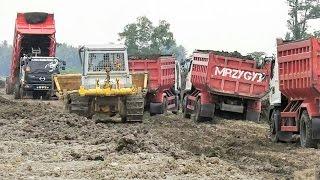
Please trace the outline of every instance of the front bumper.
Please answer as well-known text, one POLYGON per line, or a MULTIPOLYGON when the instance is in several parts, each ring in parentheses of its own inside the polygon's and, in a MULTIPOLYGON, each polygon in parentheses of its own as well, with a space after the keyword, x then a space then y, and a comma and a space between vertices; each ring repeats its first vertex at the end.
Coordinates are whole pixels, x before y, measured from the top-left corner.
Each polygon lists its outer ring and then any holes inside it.
POLYGON ((50 84, 24 84, 23 87, 24 90, 27 91, 51 91, 52 87, 52 85, 50 84))

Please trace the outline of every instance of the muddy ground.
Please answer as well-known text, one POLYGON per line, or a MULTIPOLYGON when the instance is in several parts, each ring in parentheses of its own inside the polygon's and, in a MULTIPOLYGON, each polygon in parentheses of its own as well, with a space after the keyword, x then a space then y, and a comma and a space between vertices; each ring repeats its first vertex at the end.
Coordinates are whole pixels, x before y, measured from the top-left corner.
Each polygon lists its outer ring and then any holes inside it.
POLYGON ((298 144, 275 144, 270 142, 267 137, 268 133, 268 125, 264 123, 257 123, 238 120, 217 118, 219 123, 215 124, 207 122, 195 123, 178 115, 169 114, 150 117, 146 112, 144 123, 129 123, 101 122, 97 123, 93 120, 64 112, 59 101, 12 100, 10 96, 5 95, 0 90, 0 179, 117 179, 121 178, 152 179, 288 179, 296 178, 301 179, 309 178, 313 179, 318 172, 318 166, 320 162, 320 152, 316 149, 301 149, 298 144))

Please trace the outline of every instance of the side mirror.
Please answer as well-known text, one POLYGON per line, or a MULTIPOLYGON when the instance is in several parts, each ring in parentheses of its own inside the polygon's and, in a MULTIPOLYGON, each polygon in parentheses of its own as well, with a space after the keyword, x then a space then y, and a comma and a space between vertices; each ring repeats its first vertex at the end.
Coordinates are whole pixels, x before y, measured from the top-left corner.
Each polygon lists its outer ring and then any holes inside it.
POLYGON ((66 70, 65 69, 64 65, 63 67, 61 67, 62 70, 66 70))
POLYGON ((62 63, 65 67, 66 64, 66 61, 62 61, 62 63))

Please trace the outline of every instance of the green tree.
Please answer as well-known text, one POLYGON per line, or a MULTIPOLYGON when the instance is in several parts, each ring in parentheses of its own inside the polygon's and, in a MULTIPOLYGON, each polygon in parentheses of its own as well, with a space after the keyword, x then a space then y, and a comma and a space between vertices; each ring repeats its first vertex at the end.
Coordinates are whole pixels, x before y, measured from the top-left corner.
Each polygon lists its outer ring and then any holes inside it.
POLYGON ((317 19, 320 18, 320 5, 319 0, 287 0, 290 9, 288 14, 290 17, 288 21, 287 20, 289 30, 291 31, 286 34, 286 40, 297 40, 305 38, 311 35, 307 33, 308 27, 308 21, 313 19, 317 19))
POLYGON ((146 17, 142 16, 137 18, 136 22, 128 24, 124 27, 123 31, 119 33, 120 40, 124 40, 125 45, 128 47, 128 54, 131 56, 146 56, 156 54, 175 54, 178 60, 185 59, 186 52, 183 46, 177 46, 172 32, 170 30, 170 24, 164 20, 160 20, 158 26, 154 26, 152 22, 146 17))
POLYGON ((56 52, 56 56, 60 59, 66 61, 66 72, 74 73, 81 72, 81 66, 80 61, 78 55, 78 48, 76 47, 74 47, 65 43, 58 43, 57 46, 56 52))
POLYGON ((255 60, 258 66, 262 64, 266 55, 266 53, 264 52, 258 51, 254 51, 256 52, 248 53, 249 57, 250 56, 255 60))
POLYGON ((9 43, 5 40, 0 43, 0 76, 7 76, 9 73, 11 62, 11 60, 12 46, 8 44, 9 43))

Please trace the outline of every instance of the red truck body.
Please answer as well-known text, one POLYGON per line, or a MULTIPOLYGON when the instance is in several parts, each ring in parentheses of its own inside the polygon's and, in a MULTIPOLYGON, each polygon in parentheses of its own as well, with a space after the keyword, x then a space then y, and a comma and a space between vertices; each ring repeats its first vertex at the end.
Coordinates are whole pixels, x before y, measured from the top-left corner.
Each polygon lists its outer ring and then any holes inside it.
POLYGON ((280 130, 286 132, 299 132, 301 128, 299 127, 303 111, 306 111, 308 115, 312 120, 312 138, 320 139, 320 115, 319 111, 320 103, 320 61, 320 39, 310 38, 305 40, 289 42, 283 42, 282 40, 278 40, 277 45, 277 50, 279 77, 279 85, 281 93, 286 97, 287 101, 285 108, 283 108, 281 114, 280 130))
POLYGON ((147 104, 150 104, 150 110, 149 108, 151 114, 158 114, 162 113, 167 110, 176 111, 178 106, 178 99, 175 91, 174 93, 175 79, 175 58, 172 56, 161 56, 157 58, 145 59, 129 59, 129 69, 130 73, 140 72, 138 73, 144 72, 148 73, 148 91, 146 99, 147 99, 147 104))
POLYGON ((258 119, 261 111, 261 103, 260 98, 264 96, 268 91, 269 87, 269 83, 270 63, 266 64, 262 67, 258 68, 255 61, 232 57, 228 57, 220 55, 216 55, 213 51, 196 51, 193 55, 192 67, 190 71, 191 75, 192 90, 185 96, 184 104, 186 113, 195 113, 201 117, 213 117, 215 108, 226 111, 231 111, 241 113, 245 113, 247 119, 252 120, 258 119))
POLYGON ((32 50, 31 48, 41 48, 41 56, 48 56, 52 57, 55 56, 56 45, 55 34, 55 26, 54 15, 45 13, 32 12, 30 13, 18 13, 15 24, 15 28, 13 44, 13 52, 11 61, 10 74, 6 81, 7 81, 7 94, 12 93, 13 87, 17 80, 19 75, 20 62, 20 58, 25 54, 31 54, 32 50))

